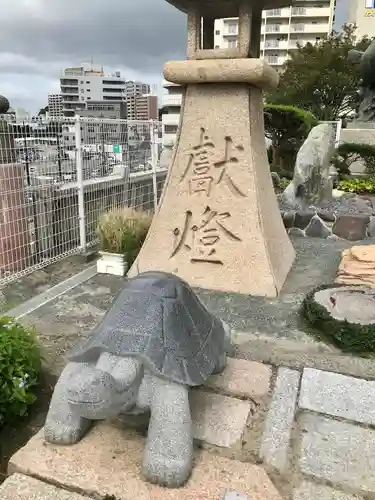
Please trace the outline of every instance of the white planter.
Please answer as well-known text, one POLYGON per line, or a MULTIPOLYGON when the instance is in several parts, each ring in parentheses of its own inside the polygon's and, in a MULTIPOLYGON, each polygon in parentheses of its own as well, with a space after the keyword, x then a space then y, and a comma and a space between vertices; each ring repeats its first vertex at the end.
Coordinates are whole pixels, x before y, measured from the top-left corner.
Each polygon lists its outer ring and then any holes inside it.
POLYGON ((98 273, 115 275, 120 276, 124 276, 128 270, 128 266, 123 255, 114 253, 104 252, 99 252, 100 256, 99 260, 97 262, 97 271, 98 273))

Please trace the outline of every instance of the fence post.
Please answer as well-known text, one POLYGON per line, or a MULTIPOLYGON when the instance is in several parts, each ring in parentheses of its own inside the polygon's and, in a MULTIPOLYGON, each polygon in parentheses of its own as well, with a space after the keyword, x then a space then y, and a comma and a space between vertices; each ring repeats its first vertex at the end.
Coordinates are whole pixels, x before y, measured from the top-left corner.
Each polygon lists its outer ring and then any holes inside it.
POLYGON ((340 144, 340 139, 342 127, 342 119, 339 119, 337 123, 336 133, 335 142, 335 148, 339 148, 338 147, 340 144))
POLYGON ((82 153, 81 134, 81 125, 80 116, 76 114, 75 119, 75 136, 76 158, 76 169, 77 185, 78 205, 79 225, 80 247, 81 251, 85 252, 87 248, 86 233, 86 225, 85 206, 84 193, 82 153))
POLYGON ((157 180, 157 176, 156 171, 159 158, 158 151, 158 145, 157 141, 158 135, 158 130, 157 125, 154 120, 150 120, 150 130, 151 152, 152 176, 153 192, 153 196, 154 214, 156 211, 158 203, 157 180))

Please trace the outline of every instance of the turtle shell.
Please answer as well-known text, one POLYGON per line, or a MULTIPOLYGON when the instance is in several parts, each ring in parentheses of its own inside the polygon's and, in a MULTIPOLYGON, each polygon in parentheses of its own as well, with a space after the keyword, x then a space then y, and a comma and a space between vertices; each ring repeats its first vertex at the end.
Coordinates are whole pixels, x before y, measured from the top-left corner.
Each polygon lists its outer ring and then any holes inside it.
POLYGON ((128 356, 135 356, 140 358, 150 370, 175 382, 192 386, 201 385, 213 372, 220 356, 225 350, 225 331, 222 322, 205 308, 189 285, 173 274, 149 271, 126 281, 101 322, 87 339, 76 346, 68 355, 68 360, 75 362, 94 362, 102 352, 106 352, 123 357, 128 356))

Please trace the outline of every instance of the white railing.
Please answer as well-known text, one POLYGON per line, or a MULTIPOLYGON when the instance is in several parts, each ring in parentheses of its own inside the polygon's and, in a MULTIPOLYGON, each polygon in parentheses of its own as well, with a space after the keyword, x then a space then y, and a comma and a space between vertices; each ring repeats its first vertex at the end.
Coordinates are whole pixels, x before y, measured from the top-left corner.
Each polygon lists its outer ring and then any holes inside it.
POLYGON ((167 171, 158 165, 161 151, 161 122, 100 119, 76 117, 32 123, 10 124, 6 133, 0 136, 0 285, 8 282, 73 254, 83 252, 97 244, 96 228, 99 215, 109 208, 130 206, 139 209, 154 211, 159 200, 167 171))

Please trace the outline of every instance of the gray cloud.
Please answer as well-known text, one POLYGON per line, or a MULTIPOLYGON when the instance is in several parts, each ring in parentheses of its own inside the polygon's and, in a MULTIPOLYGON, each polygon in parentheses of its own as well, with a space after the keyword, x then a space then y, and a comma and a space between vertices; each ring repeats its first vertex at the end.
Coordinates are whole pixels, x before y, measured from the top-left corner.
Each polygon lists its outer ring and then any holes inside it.
MULTIPOLYGON (((161 83, 163 63, 168 60, 184 58, 186 50, 186 16, 175 9, 164 0, 113 0, 107 3, 102 0, 2 0, 0 24, 0 92, 9 98, 13 106, 19 106, 35 111, 46 104, 48 92, 58 91, 59 71, 66 66, 79 64, 92 59, 97 63, 103 64, 108 71, 121 70, 127 79, 138 78, 150 83, 161 83)), ((348 0, 338 0, 336 25, 341 25, 345 20, 345 13, 348 0)))

